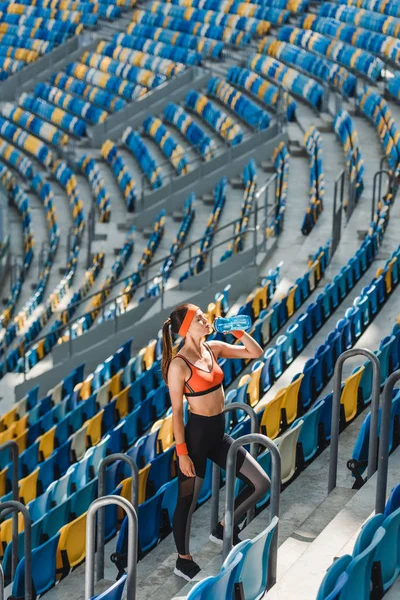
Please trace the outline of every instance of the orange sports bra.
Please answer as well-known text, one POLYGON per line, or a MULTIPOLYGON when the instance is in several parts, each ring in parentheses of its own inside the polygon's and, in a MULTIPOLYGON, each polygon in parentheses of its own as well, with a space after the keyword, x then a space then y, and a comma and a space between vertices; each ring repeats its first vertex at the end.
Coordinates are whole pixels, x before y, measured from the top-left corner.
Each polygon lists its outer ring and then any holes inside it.
POLYGON ((196 366, 179 353, 176 354, 174 358, 179 357, 183 359, 190 368, 191 374, 189 378, 185 383, 185 396, 198 396, 207 394, 218 389, 222 384, 224 377, 224 372, 218 364, 212 351, 208 344, 204 343, 211 355, 212 361, 212 367, 211 371, 207 371, 196 366))

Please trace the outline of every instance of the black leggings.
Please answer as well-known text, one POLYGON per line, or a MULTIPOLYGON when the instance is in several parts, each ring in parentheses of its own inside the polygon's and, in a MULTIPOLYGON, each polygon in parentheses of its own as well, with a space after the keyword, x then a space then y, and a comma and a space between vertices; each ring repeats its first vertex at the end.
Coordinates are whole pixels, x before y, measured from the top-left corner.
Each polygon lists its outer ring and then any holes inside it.
MULTIPOLYGON (((177 504, 173 518, 173 534, 178 553, 182 555, 189 554, 189 544, 191 520, 205 476, 207 457, 225 470, 228 451, 234 439, 225 433, 225 412, 214 416, 206 416, 189 413, 188 421, 185 427, 185 440, 190 458, 193 461, 196 477, 186 477, 179 468, 179 459, 177 468, 179 489, 177 504)), ((250 507, 254 506, 257 501, 264 496, 270 487, 270 479, 257 461, 241 446, 237 453, 236 476, 247 485, 235 498, 233 521, 237 524, 250 507)))

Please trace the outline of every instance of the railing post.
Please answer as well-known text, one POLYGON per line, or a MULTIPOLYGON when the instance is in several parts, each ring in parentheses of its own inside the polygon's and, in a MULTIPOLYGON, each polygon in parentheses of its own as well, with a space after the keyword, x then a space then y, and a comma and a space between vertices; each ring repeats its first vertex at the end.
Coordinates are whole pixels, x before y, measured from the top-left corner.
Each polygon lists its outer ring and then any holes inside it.
POLYGON ((4 578, 4 573, 2 568, 0 564, 0 600, 4 600, 4 583, 5 585, 4 578))
POLYGON ((371 406, 371 416, 369 440, 368 467, 367 478, 371 477, 376 469, 377 438, 378 432, 378 417, 380 390, 380 363, 378 357, 370 350, 363 348, 353 348, 342 353, 337 360, 334 369, 331 432, 329 469, 328 488, 328 494, 336 487, 339 437, 340 414, 341 383, 343 364, 348 358, 360 355, 364 356, 372 362, 373 374, 373 386, 371 406))
MULTIPOLYGON (((274 442, 266 436, 257 433, 243 436, 234 441, 228 451, 226 467, 226 486, 225 509, 223 547, 222 558, 224 561, 232 548, 233 526, 234 498, 234 486, 236 474, 236 469, 237 453, 239 448, 249 443, 258 443, 269 449, 271 456, 271 466, 272 464, 271 481, 270 520, 275 517, 279 518, 280 488, 281 490, 281 460, 278 448, 274 442)), ((271 545, 268 575, 268 588, 276 583, 278 537, 278 527, 277 525, 271 545)))
MULTIPOLYGON (((215 463, 213 464, 212 483, 211 512, 210 519, 210 532, 211 534, 218 522, 219 506, 220 471, 220 467, 215 463)), ((236 410, 242 410, 249 415, 251 424, 251 434, 257 433, 258 427, 258 421, 257 416, 252 407, 247 404, 237 402, 225 405, 224 409, 224 413, 236 410)), ((256 458, 257 454, 257 446, 254 442, 250 448, 250 453, 253 458, 256 458)), ((247 525, 254 517, 254 507, 247 512, 247 525)))
POLYGON ((396 382, 400 380, 400 369, 390 374, 384 387, 380 431, 378 468, 377 477, 376 497, 375 510, 376 514, 384 512, 386 500, 388 465, 390 434, 390 425, 392 405, 392 392, 396 382))
MULTIPOLYGON (((24 521, 24 545, 25 563, 24 600, 32 600, 32 572, 31 549, 32 544, 31 541, 31 520, 28 509, 21 503, 13 500, 13 501, 0 502, 0 517, 4 511, 8 514, 13 511, 12 518, 16 514, 18 524, 18 512, 22 513, 24 521)), ((14 540, 13 542, 13 553, 14 551, 14 540)))
MULTIPOLYGON (((18 474, 19 452, 17 443, 13 440, 9 440, 0 446, 0 453, 9 449, 12 463, 12 495, 14 503, 19 501, 19 481, 18 474)), ((12 560, 11 569, 12 577, 14 577, 18 562, 18 514, 14 511, 12 515, 12 560)))
MULTIPOLYGON (((105 486, 106 467, 116 461, 123 461, 130 467, 132 475, 132 491, 131 489, 132 504, 137 515, 138 509, 138 468, 134 460, 128 455, 121 453, 116 453, 104 458, 100 464, 98 478, 98 498, 104 497, 106 493, 105 486)), ((97 532, 97 560, 96 558, 97 582, 104 578, 104 569, 105 519, 104 508, 99 507, 99 510, 97 532)))
MULTIPOLYGON (((85 585, 85 600, 90 600, 94 594, 95 541, 95 519, 97 510, 102 509, 107 505, 116 504, 125 510, 128 518, 128 568, 126 595, 129 600, 136 600, 136 577, 137 555, 137 547, 138 527, 137 514, 131 503, 121 496, 110 495, 94 500, 88 509, 86 527, 86 540, 87 548, 86 552, 85 585)), ((97 548, 100 550, 99 543, 97 548)))
POLYGON ((371 220, 375 219, 374 218, 376 202, 376 184, 378 180, 378 198, 381 199, 382 187, 382 175, 385 174, 388 176, 388 186, 390 186, 391 178, 390 172, 387 170, 382 168, 374 174, 373 183, 372 205, 371 214, 371 220))

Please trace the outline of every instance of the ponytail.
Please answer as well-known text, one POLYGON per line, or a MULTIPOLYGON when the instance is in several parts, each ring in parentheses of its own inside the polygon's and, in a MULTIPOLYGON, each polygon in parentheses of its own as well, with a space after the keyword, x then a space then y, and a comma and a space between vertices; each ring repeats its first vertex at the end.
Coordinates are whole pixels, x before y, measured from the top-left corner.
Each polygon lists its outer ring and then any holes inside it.
POLYGON ((168 385, 168 372, 169 368, 172 358, 172 338, 170 329, 171 321, 170 316, 164 323, 162 330, 163 345, 162 358, 161 370, 163 379, 166 385, 168 385))
POLYGON ((182 304, 174 309, 168 318, 164 323, 162 329, 162 352, 161 369, 163 380, 168 387, 168 372, 172 357, 173 348, 172 333, 178 336, 178 333, 182 324, 189 307, 189 304, 182 304))

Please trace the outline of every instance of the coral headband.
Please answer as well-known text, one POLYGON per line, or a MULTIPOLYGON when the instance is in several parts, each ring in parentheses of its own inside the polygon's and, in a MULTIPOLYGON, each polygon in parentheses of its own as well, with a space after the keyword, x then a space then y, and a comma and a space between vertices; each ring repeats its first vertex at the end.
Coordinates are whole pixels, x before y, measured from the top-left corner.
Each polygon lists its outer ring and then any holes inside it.
POLYGON ((199 307, 193 304, 189 304, 189 306, 183 321, 178 332, 179 336, 185 337, 186 334, 196 313, 199 308, 199 307))

